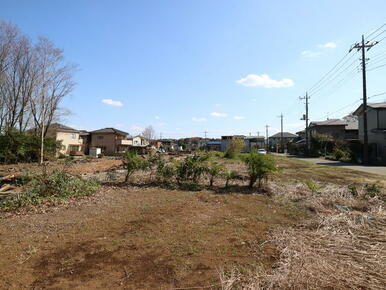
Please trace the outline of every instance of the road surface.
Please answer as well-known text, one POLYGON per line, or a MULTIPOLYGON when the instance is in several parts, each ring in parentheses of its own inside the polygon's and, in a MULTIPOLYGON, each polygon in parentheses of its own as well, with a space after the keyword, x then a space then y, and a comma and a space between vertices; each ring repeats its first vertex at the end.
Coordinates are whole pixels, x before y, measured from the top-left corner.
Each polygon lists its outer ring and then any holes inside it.
POLYGON ((386 175, 386 166, 363 165, 347 163, 345 163, 338 161, 328 160, 320 158, 308 158, 292 156, 289 156, 289 158, 294 158, 321 165, 337 166, 354 170, 370 173, 382 175, 386 175))

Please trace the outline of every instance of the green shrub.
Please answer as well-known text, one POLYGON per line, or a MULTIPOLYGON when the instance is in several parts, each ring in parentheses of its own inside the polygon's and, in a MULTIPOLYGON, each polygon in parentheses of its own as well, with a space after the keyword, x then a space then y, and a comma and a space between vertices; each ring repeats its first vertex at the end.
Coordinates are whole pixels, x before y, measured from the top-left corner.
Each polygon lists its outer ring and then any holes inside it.
POLYGON ((223 172, 224 166, 216 163, 213 163, 206 167, 206 171, 209 176, 209 186, 212 187, 213 185, 214 180, 217 176, 221 176, 223 172))
POLYGON ((333 159, 340 161, 346 162, 350 162, 352 159, 352 154, 349 149, 336 146, 337 147, 334 147, 332 154, 333 159))
POLYGON ((170 184, 171 180, 172 180, 176 173, 176 169, 173 163, 168 163, 168 165, 165 161, 165 163, 159 163, 158 167, 157 168, 157 179, 161 182, 166 184, 170 184))
POLYGON ((263 179, 265 179, 272 173, 276 172, 276 165, 274 160, 268 155, 263 155, 253 151, 244 157, 244 161, 247 166, 249 178, 249 186, 251 189, 258 180, 258 187, 260 190, 262 183, 263 179))
POLYGON ((227 171, 223 172, 223 177, 224 177, 226 181, 225 184, 225 188, 228 188, 229 184, 230 181, 234 180, 238 180, 242 179, 242 177, 237 171, 231 170, 232 171, 227 171))
POLYGON ((148 168, 149 168, 149 162, 145 159, 140 156, 135 152, 129 151, 127 151, 125 156, 124 163, 127 170, 126 176, 125 178, 125 182, 128 182, 133 173, 138 170, 144 170, 148 168))
MULTIPOLYGON (((16 130, 10 130, 4 134, 0 134, 0 163, 6 163, 6 164, 22 162, 35 162, 39 160, 40 153, 41 141, 40 137, 28 135, 23 132, 16 130)), ((44 149, 46 158, 53 158, 60 147, 60 142, 59 142, 52 138, 46 137, 44 140, 44 149)))
POLYGON ((205 164, 203 163, 209 159, 209 155, 192 155, 194 156, 189 156, 185 157, 185 159, 178 164, 176 170, 176 175, 177 181, 180 185, 181 182, 190 182, 197 183, 202 174, 207 171, 205 164))
POLYGON ((83 179, 79 176, 71 175, 63 171, 55 171, 48 174, 44 168, 42 173, 32 177, 30 181, 25 187, 26 189, 24 193, 21 193, 0 202, 0 207, 4 210, 10 210, 29 205, 35 205, 47 200, 59 200, 70 197, 83 196, 91 195, 97 191, 99 187, 99 183, 95 180, 91 179, 89 180, 83 179))
POLYGON ((368 183, 364 185, 365 195, 367 197, 373 198, 377 196, 380 197, 381 197, 381 193, 382 189, 381 185, 378 183, 368 183))
POLYGON ((241 153, 245 145, 245 143, 243 139, 232 139, 227 150, 224 155, 225 158, 233 159, 240 153, 241 153))

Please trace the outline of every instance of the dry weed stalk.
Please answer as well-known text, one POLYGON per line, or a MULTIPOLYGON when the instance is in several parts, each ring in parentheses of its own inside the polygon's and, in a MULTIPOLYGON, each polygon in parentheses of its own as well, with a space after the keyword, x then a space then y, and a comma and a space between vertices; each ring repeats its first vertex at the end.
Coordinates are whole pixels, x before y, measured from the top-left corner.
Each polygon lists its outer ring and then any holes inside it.
POLYGON ((280 253, 280 257, 276 268, 268 275, 254 275, 261 277, 258 281, 253 277, 243 277, 239 274, 226 275, 222 274, 221 279, 225 289, 352 289, 384 289, 386 282, 386 219, 385 203, 379 197, 367 198, 363 188, 358 190, 358 196, 353 196, 348 188, 332 185, 323 186, 318 192, 313 192, 304 185, 299 183, 285 186, 271 183, 270 187, 275 197, 282 201, 299 202, 300 205, 312 210, 315 214, 312 218, 297 227, 277 229, 272 232, 270 242, 276 246, 280 253))

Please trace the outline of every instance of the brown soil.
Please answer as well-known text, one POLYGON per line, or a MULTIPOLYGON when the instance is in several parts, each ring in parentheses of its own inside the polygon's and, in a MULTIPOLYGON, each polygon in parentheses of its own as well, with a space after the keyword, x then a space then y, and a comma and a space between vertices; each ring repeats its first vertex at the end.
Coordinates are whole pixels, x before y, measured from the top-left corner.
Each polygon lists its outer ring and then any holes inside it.
POLYGON ((46 288, 53 289, 168 289, 180 287, 199 287, 213 285, 218 288, 220 267, 252 270, 256 267, 261 266, 270 269, 276 259, 276 250, 264 243, 268 231, 276 226, 293 224, 302 217, 301 213, 280 207, 265 196, 248 194, 215 194, 209 191, 193 192, 153 188, 125 187, 104 187, 97 195, 81 200, 73 200, 59 207, 40 209, 40 213, 30 213, 19 215, 12 213, 0 214, 0 289, 46 288), (256 246, 261 244, 260 251, 256 251, 256 246))

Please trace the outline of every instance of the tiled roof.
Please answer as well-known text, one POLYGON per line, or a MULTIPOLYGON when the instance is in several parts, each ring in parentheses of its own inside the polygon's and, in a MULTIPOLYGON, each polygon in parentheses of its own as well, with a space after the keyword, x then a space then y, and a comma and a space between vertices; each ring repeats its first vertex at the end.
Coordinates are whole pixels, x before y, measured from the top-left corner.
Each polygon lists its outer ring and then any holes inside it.
POLYGON ((96 130, 89 132, 92 133, 109 133, 113 134, 124 135, 124 136, 129 135, 129 133, 113 128, 104 128, 102 129, 96 130))

